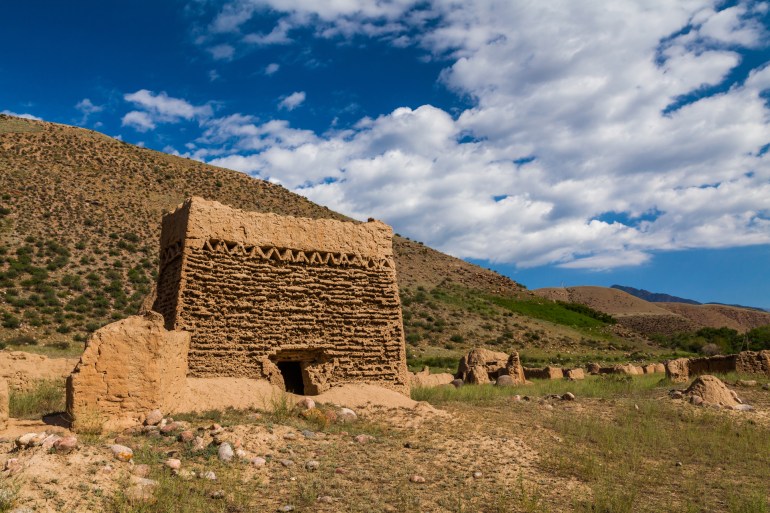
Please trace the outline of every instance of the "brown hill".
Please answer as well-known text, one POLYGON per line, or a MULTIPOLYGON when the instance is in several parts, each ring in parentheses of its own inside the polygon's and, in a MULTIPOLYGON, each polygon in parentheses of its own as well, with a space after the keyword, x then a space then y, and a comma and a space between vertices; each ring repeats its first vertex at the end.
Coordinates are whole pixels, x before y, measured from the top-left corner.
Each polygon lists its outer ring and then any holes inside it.
POLYGON ((535 295, 551 299, 579 303, 609 314, 616 318, 620 324, 645 335, 658 334, 671 334, 679 332, 693 331, 703 327, 727 327, 743 332, 759 326, 770 324, 770 314, 751 309, 716 305, 693 305, 681 303, 652 303, 617 289, 593 286, 581 286, 566 288, 546 288, 534 290, 535 295))
MULTIPOLYGON (((193 194, 246 210, 315 218, 348 219, 277 185, 236 172, 130 145, 90 130, 0 115, 0 316, 0 342, 56 342, 64 347, 73 340, 80 341, 97 327, 135 312, 156 276, 160 216, 193 194)), ((399 283, 404 301, 404 319, 410 350, 419 353, 428 349, 453 356, 471 345, 497 345, 500 349, 528 347, 561 349, 589 341, 591 350, 599 346, 585 332, 512 310, 494 298, 532 299, 532 294, 508 278, 428 248, 421 243, 397 236, 394 241, 399 283)), ((603 340, 610 336, 597 334, 603 340)))

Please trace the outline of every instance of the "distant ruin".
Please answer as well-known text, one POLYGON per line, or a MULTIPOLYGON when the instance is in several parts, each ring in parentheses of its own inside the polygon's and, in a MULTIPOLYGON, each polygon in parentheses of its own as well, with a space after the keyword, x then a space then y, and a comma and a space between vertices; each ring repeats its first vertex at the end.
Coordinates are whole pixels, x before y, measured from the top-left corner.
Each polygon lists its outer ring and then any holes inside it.
POLYGON ((266 379, 290 392, 313 395, 344 383, 364 382, 408 392, 404 337, 392 247, 392 228, 380 222, 355 223, 323 219, 307 219, 241 211, 210 201, 193 197, 163 218, 157 298, 152 309, 163 315, 167 330, 184 330, 191 334, 188 358, 189 377, 239 377, 266 379))

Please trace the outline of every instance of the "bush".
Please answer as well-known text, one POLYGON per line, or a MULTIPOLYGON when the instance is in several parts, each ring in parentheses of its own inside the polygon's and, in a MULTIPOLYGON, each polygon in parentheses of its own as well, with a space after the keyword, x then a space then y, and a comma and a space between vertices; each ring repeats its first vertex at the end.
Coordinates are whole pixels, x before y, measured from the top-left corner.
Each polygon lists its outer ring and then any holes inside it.
POLYGON ((13 329, 20 327, 21 322, 17 317, 10 313, 6 312, 4 314, 3 312, 2 326, 6 328, 13 329))
POLYGON ((27 346, 31 346, 38 345, 38 340, 34 337, 30 335, 18 335, 11 338, 5 342, 10 345, 27 346))

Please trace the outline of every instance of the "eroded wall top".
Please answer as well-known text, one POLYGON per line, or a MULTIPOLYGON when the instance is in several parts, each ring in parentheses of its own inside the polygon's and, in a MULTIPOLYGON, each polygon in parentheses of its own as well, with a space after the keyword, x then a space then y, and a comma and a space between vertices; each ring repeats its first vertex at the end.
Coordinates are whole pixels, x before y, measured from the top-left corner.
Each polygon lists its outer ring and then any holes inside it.
POLYGON ((237 243, 295 249, 305 251, 324 251, 338 253, 353 253, 368 257, 392 259, 392 229, 380 221, 371 221, 366 223, 342 222, 334 220, 301 218, 265 213, 247 212, 231 208, 218 202, 192 197, 171 212, 164 215, 161 243, 162 249, 183 240, 186 247, 201 248, 207 240, 220 240, 237 243))

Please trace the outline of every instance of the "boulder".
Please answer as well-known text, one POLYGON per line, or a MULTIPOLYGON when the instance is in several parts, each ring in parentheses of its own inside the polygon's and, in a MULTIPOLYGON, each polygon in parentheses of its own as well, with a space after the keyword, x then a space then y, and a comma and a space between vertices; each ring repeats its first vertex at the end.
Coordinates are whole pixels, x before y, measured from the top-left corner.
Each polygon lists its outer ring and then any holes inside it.
POLYGON ((581 380, 585 379, 585 375, 582 368, 575 368, 571 369, 564 369, 564 377, 571 380, 581 380))
POLYGON ((613 366, 611 372, 612 374, 631 375, 631 376, 644 374, 644 372, 640 367, 630 364, 619 364, 613 366))
POLYGON ((655 368, 655 373, 657 373, 664 374, 666 371, 665 365, 662 363, 656 363, 654 364, 653 364, 655 368))
POLYGON ((149 312, 143 316, 133 316, 105 326, 93 333, 87 341, 86 348, 79 362, 67 381, 67 410, 74 420, 74 429, 99 426, 111 428, 140 423, 151 410, 172 411, 181 399, 186 384, 187 360, 190 338, 187 332, 165 330, 163 316, 154 312, 149 312))
POLYGON ((710 405, 724 407, 729 409, 733 409, 742 403, 735 393, 727 388, 723 382, 714 376, 707 375, 697 377, 686 390, 683 394, 689 398, 692 404, 710 405))
POLYGON ((689 380, 690 373, 689 372, 689 359, 685 358, 680 358, 667 361, 665 365, 666 378, 674 382, 685 382, 689 380))
POLYGON ((508 375, 503 375, 498 377, 495 383, 495 385, 500 387, 507 386, 511 386, 515 385, 514 381, 512 377, 508 375))
POLYGON ((593 375, 597 375, 601 373, 601 366, 597 363, 589 363, 587 366, 587 370, 589 374, 593 375))

